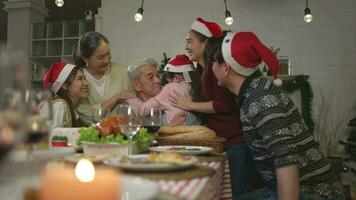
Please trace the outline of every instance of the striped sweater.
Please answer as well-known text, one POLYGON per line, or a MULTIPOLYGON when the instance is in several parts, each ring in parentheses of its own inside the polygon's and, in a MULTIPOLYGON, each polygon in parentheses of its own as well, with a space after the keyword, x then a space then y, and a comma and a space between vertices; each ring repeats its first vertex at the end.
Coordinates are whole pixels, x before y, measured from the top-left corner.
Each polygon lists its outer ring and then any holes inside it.
POLYGON ((239 97, 236 98, 236 102, 239 106, 241 111, 240 117, 242 122, 244 139, 246 143, 249 147, 257 168, 261 174, 267 186, 276 190, 276 169, 290 165, 299 165, 300 191, 311 195, 317 199, 324 197, 335 199, 342 199, 341 188, 336 179, 336 174, 332 172, 330 165, 319 149, 319 144, 313 138, 301 116, 293 102, 287 95, 283 89, 274 85, 272 81, 262 78, 247 78, 240 90, 239 97))

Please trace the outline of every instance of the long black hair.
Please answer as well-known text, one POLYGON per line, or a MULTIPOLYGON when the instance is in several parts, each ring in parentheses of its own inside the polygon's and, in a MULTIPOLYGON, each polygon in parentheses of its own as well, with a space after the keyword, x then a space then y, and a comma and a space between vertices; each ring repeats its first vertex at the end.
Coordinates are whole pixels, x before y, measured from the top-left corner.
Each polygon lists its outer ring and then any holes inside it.
POLYGON ((224 38, 229 31, 224 31, 223 34, 223 36, 216 38, 217 37, 212 37, 207 40, 204 51, 204 59, 205 63, 212 62, 216 62, 220 64, 226 63, 225 62, 225 61, 222 54, 222 43, 224 38))
MULTIPOLYGON (((71 117, 73 127, 78 127, 82 126, 82 123, 78 120, 76 119, 75 110, 74 106, 68 94, 68 91, 67 91, 61 87, 56 94, 58 97, 63 99, 68 105, 71 117)), ((64 84, 70 85, 73 81, 78 71, 83 71, 80 67, 76 66, 77 67, 74 67, 68 76, 64 84)))
POLYGON ((79 44, 75 52, 73 52, 73 58, 75 62, 75 65, 80 66, 82 67, 86 65, 86 64, 83 58, 88 58, 92 55, 95 50, 102 42, 109 43, 108 39, 105 36, 100 33, 92 31, 83 34, 80 38, 78 44, 79 44))
MULTIPOLYGON (((197 63, 197 65, 195 69, 195 71, 190 71, 189 74, 192 81, 192 92, 193 90, 192 96, 192 100, 195 101, 200 101, 202 96, 201 97, 202 85, 201 78, 203 71, 203 67, 198 64, 200 63, 197 63)), ((209 38, 201 33, 196 31, 192 29, 188 30, 202 43, 206 42, 209 38)))

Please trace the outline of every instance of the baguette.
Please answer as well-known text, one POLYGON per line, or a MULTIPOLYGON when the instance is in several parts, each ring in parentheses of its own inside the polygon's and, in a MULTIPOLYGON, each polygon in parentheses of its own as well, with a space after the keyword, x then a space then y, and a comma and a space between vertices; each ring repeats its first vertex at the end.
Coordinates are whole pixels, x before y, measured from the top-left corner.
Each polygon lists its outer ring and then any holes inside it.
POLYGON ((190 140, 207 140, 216 138, 216 134, 213 130, 208 128, 204 126, 179 126, 175 127, 161 127, 159 131, 158 132, 159 136, 162 137, 169 139, 177 140, 181 139, 190 140))
POLYGON ((210 130, 209 131, 205 130, 198 130, 200 131, 195 131, 191 132, 181 133, 173 135, 168 136, 164 136, 164 138, 176 140, 184 139, 185 140, 208 140, 216 138, 216 135, 214 131, 210 130))
POLYGON ((158 132, 159 136, 168 136, 185 133, 200 131, 210 131, 214 132, 214 131, 204 126, 177 126, 175 127, 161 127, 158 132))

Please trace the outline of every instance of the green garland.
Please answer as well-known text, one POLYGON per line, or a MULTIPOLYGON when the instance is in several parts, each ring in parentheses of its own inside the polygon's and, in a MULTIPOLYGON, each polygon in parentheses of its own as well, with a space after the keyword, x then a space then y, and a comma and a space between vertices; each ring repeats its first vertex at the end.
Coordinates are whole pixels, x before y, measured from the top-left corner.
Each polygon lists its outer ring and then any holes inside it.
POLYGON ((163 54, 163 60, 161 60, 161 64, 159 68, 159 72, 160 74, 163 73, 164 68, 166 64, 167 64, 170 59, 169 56, 168 58, 165 52, 163 54))
POLYGON ((312 133, 314 132, 315 125, 314 121, 312 117, 312 112, 311 105, 313 97, 313 94, 311 86, 308 80, 310 76, 304 75, 297 75, 295 79, 288 81, 283 82, 283 86, 287 92, 288 93, 292 93, 297 90, 300 90, 301 94, 302 114, 303 117, 307 125, 312 133))

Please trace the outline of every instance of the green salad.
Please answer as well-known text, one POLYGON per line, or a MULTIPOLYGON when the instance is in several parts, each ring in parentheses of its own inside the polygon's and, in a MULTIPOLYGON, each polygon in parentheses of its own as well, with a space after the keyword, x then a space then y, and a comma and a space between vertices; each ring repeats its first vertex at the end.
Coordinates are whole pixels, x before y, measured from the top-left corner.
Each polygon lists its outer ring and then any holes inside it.
MULTIPOLYGON (((129 140, 125 139, 124 136, 120 135, 121 134, 114 135, 110 135, 103 137, 100 134, 98 130, 94 127, 83 127, 79 129, 79 137, 77 141, 78 145, 81 145, 81 142, 90 142, 103 144, 108 143, 128 144, 129 140)), ((136 141, 138 146, 140 149, 144 149, 150 146, 151 142, 155 139, 154 135, 149 133, 148 132, 146 128, 140 128, 139 132, 134 136, 133 135, 132 141, 136 141)))

